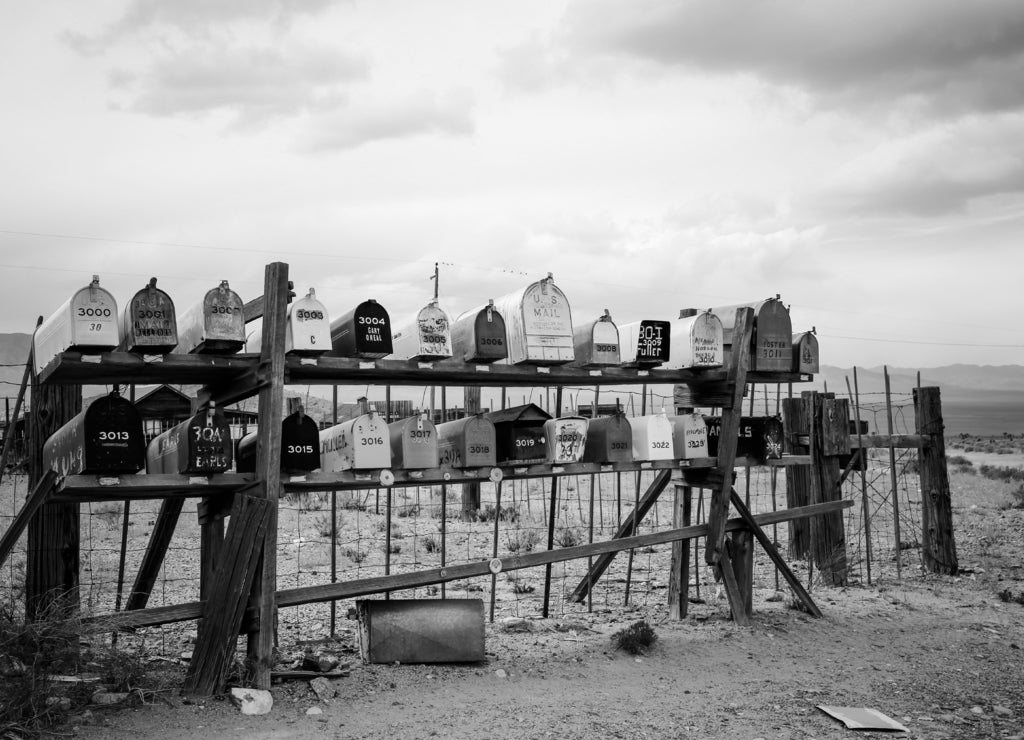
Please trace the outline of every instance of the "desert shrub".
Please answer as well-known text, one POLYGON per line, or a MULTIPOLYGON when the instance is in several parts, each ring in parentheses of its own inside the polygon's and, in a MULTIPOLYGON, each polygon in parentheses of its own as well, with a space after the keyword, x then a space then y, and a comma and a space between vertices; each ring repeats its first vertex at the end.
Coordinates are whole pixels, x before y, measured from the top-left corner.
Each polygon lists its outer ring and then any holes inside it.
POLYGON ((575 528, 569 528, 568 527, 558 529, 555 534, 554 542, 560 547, 572 547, 581 544, 582 540, 582 534, 575 528))
POLYGON ((960 455, 947 456, 947 466, 953 468, 958 472, 975 472, 974 469, 973 464, 967 457, 960 455))
POLYGON ((984 464, 979 467, 979 472, 983 477, 994 480, 1024 482, 1024 468, 1014 468, 999 466, 993 466, 984 464))
POLYGON ((433 535, 428 535, 423 538, 424 547, 428 553, 440 552, 440 541, 433 535))
POLYGON ((389 548, 382 544, 382 549, 384 549, 392 554, 397 554, 401 553, 402 548, 400 543, 392 542, 389 548))
POLYGON ((506 533, 508 550, 513 553, 520 552, 531 552, 540 541, 540 535, 538 531, 533 529, 516 529, 506 533))
POLYGON ((356 548, 347 548, 342 551, 342 555, 357 564, 362 562, 366 558, 366 553, 356 548))
POLYGON ((1004 603, 1016 603, 1024 606, 1024 592, 1019 592, 1015 594, 1011 589, 1005 589, 997 594, 1004 603))
POLYGON ((639 620, 628 627, 614 633, 611 637, 611 641, 615 649, 623 650, 634 655, 643 654, 653 645, 657 638, 655 631, 645 620, 639 620))
POLYGON ((1018 485, 1016 488, 1010 491, 1010 499, 1009 508, 1018 509, 1024 509, 1024 485, 1018 485))
POLYGON ((502 521, 513 523, 519 520, 519 513, 518 508, 512 507, 501 507, 496 509, 494 505, 489 504, 477 512, 477 519, 481 522, 493 522, 497 516, 502 521))
POLYGON ((320 537, 330 541, 333 533, 335 543, 337 540, 338 532, 338 528, 332 529, 332 516, 328 513, 317 516, 314 520, 314 527, 320 537))
POLYGON ((415 504, 399 507, 396 509, 396 516, 404 518, 418 516, 420 509, 419 505, 415 504))
POLYGON ((522 595, 532 593, 536 590, 536 587, 523 578, 516 575, 510 575, 508 579, 512 586, 513 594, 522 595))

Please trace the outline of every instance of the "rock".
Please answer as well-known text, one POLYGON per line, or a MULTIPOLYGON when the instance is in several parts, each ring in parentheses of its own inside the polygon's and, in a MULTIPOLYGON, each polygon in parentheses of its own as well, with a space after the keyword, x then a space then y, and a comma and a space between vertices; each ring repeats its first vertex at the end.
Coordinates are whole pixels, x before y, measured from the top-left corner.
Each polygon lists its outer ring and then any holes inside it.
POLYGON ((521 633, 532 632, 533 626, 531 622, 523 618, 513 617, 507 617, 502 620, 501 629, 506 632, 521 633))
POLYGON ((992 707, 993 713, 999 716, 1006 717, 1013 716, 1013 712, 1008 708, 996 705, 992 707))
POLYGON ((310 687, 321 702, 328 703, 335 695, 335 691, 326 678, 320 677, 310 681, 310 687))
POLYGON ((984 712, 983 708, 980 706, 975 705, 970 708, 970 712, 974 714, 979 715, 983 714, 984 712))
POLYGON ((66 697, 51 696, 46 698, 46 704, 47 708, 55 709, 62 712, 68 712, 71 708, 71 702, 70 698, 66 697))
POLYGON ((305 715, 309 716, 323 715, 323 710, 319 707, 314 706, 306 710, 305 715))
POLYGON ((500 679, 506 679, 508 674, 504 669, 499 668, 495 672, 495 676, 500 679))
POLYGON ((111 705, 121 703, 128 699, 129 694, 124 692, 108 692, 101 690, 94 693, 91 697, 91 703, 99 705, 111 705))
POLYGON ((256 689, 232 687, 230 691, 230 698, 240 709, 242 714, 249 715, 261 715, 269 713, 273 706, 273 697, 269 691, 256 689))

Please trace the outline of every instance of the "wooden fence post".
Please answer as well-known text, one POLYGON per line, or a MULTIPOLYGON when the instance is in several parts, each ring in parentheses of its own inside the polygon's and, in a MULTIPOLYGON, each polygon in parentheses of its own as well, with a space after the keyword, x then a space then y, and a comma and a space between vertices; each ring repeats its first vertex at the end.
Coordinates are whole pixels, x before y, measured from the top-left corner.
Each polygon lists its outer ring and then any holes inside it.
POLYGON ((958 574, 958 564, 952 520, 951 500, 944 443, 944 427, 941 410, 940 391, 939 387, 923 387, 914 390, 916 421, 918 433, 928 437, 928 443, 919 448, 919 462, 922 499, 922 554, 924 567, 931 572, 952 575, 958 574))
MULTIPOLYGON (((688 612, 689 574, 691 543, 688 539, 672 542, 672 549, 668 590, 668 607, 670 619, 684 619, 688 612)), ((682 528, 690 525, 692 516, 692 487, 686 485, 681 478, 674 479, 673 528, 682 528)))
MULTIPOLYGON (((808 423, 811 461, 810 480, 810 504, 841 500, 840 469, 837 455, 850 450, 849 441, 848 400, 834 398, 834 394, 823 394, 816 392, 806 392, 801 395, 808 423)), ((811 554, 819 569, 820 577, 833 585, 847 585, 847 565, 845 531, 842 514, 833 514, 810 518, 811 554)))
MULTIPOLYGON (((789 398, 782 401, 785 441, 785 451, 790 454, 807 454, 807 447, 799 442, 799 437, 808 434, 808 421, 805 414, 803 400, 799 398, 789 398)), ((795 508, 809 504, 810 499, 810 481, 811 467, 807 465, 789 465, 785 466, 787 508, 795 508)), ((788 556, 792 559, 806 559, 810 552, 810 520, 806 519, 789 521, 789 535, 788 556)))
MULTIPOLYGON (((462 502, 461 517, 462 521, 475 521, 481 506, 481 489, 479 483, 468 483, 462 485, 462 502)), ((465 387, 465 403, 467 416, 479 413, 481 406, 481 388, 477 386, 465 387)))

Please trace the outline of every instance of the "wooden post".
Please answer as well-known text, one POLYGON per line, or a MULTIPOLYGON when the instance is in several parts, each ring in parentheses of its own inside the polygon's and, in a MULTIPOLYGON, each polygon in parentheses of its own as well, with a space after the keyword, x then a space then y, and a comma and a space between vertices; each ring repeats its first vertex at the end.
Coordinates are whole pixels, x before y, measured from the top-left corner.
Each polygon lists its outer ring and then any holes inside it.
POLYGON ((924 567, 932 572, 956 576, 958 572, 958 561, 953 528, 950 490, 944 443, 944 427, 941 410, 940 389, 936 387, 923 387, 915 390, 914 396, 917 432, 928 437, 928 443, 919 449, 920 476, 922 497, 922 554, 924 567))
MULTIPOLYGON (((462 506, 461 517, 462 521, 474 521, 481 506, 481 489, 479 483, 470 483, 462 485, 462 506)), ((465 403, 467 416, 479 413, 481 406, 481 388, 477 386, 465 387, 465 403)))
MULTIPOLYGON (((80 531, 80 505, 76 503, 45 503, 28 522, 26 570, 26 617, 28 621, 54 613, 69 615, 77 611, 79 603, 80 531)), ((44 443, 52 434, 82 410, 81 385, 42 385, 33 372, 31 388, 31 412, 28 416, 27 451, 30 490, 35 488, 47 471, 43 470, 42 453, 44 443)))
POLYGON ((247 652, 255 687, 269 690, 276 628, 276 614, 278 502, 281 490, 280 466, 282 409, 284 395, 285 341, 289 293, 288 264, 278 262, 267 265, 265 270, 264 309, 260 370, 264 383, 260 390, 258 399, 260 412, 257 449, 256 478, 263 481, 263 492, 269 505, 260 570, 253 585, 252 599, 259 615, 258 632, 250 633, 247 652))
MULTIPOLYGON (((690 553, 690 540, 681 540, 672 543, 670 574, 668 589, 668 610, 670 619, 683 619, 687 616, 688 608, 690 553)), ((692 488, 676 480, 674 488, 673 517, 672 528, 681 528, 691 525, 692 488)))
MULTIPOLYGON (((860 414, 859 387, 856 365, 853 369, 854 381, 854 387, 853 394, 857 432, 858 449, 864 458, 861 465, 858 465, 860 472, 862 507, 862 513, 865 541, 865 547, 867 582, 869 586, 872 585, 872 549, 870 519, 870 510, 868 501, 866 472, 868 467, 866 463, 868 451, 863 446, 862 428, 860 414)), ((850 383, 847 378, 848 389, 850 383)))
MULTIPOLYGON (((547 547, 548 551, 553 550, 559 482, 558 476, 552 475, 551 480, 551 491, 548 530, 547 547)), ((547 618, 549 614, 549 604, 551 589, 551 582, 552 564, 548 563, 545 569, 545 578, 542 613, 543 618, 547 618)), ((557 417, 561 414, 562 396, 562 386, 558 386, 556 393, 556 405, 555 412, 552 416, 557 417)))
MULTIPOLYGON (((799 437, 808 434, 808 423, 802 399, 790 398, 782 402, 786 451, 790 454, 807 454, 807 448, 798 441, 799 437)), ((810 465, 787 465, 785 469, 786 485, 786 506, 791 509, 806 505, 810 500, 810 465)), ((809 519, 789 521, 789 535, 788 556, 793 559, 804 559, 808 557, 810 548, 809 519)))
MULTIPOLYGON (((804 392, 802 396, 804 414, 808 421, 811 460, 810 481, 810 504, 839 500, 841 496, 840 471, 837 455, 849 452, 849 437, 848 400, 834 398, 834 394, 821 394, 817 392, 804 392)), ((847 563, 844 525, 841 512, 811 518, 811 554, 813 561, 818 567, 821 578, 832 585, 845 585, 847 581, 847 563)))
MULTIPOLYGON (((16 400, 13 417, 7 413, 3 447, 0 457, 0 480, 2 480, 6 468, 6 464, 15 436, 14 431, 26 392, 32 377, 33 359, 33 351, 30 349, 22 380, 16 400)), ((9 399, 5 399, 6 411, 9 412, 9 399)), ((44 317, 40 316, 37 321, 37 328, 42 322, 44 317)))
MULTIPOLYGON (((753 587, 753 544, 754 534, 749 530, 738 530, 730 535, 728 539, 728 545, 732 563, 732 569, 739 591, 742 596, 742 606, 744 617, 748 620, 752 617, 753 587)), ((740 621, 733 615, 735 621, 740 621)))
POLYGON ((893 516, 895 548, 895 557, 897 569, 897 579, 901 581, 902 571, 902 553, 899 508, 899 492, 897 480, 895 450, 891 441, 894 431, 891 398, 891 386, 887 366, 883 366, 885 390, 887 430, 890 440, 888 447, 893 516))
POLYGON ((125 609, 130 611, 145 608, 175 529, 184 503, 184 498, 169 498, 162 501, 148 544, 126 604, 125 609))

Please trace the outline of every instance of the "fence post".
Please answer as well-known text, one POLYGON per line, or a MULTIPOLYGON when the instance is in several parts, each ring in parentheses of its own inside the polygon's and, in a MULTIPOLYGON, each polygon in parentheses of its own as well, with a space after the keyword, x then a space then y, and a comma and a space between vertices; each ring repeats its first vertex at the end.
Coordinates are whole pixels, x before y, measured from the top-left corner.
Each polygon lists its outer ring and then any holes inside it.
POLYGON ((941 410, 940 391, 939 387, 923 387, 914 390, 914 399, 917 431, 928 440, 919 450, 920 481, 922 497, 922 554, 924 567, 931 572, 954 575, 959 571, 952 520, 951 501, 943 434, 944 428, 941 410))
MULTIPOLYGON (((802 394, 804 414, 808 421, 811 462, 810 479, 810 504, 839 500, 841 496, 839 461, 836 455, 849 452, 849 424, 848 403, 846 399, 835 399, 833 394, 823 394, 816 392, 806 392, 802 394)), ((847 585, 847 563, 844 525, 841 512, 810 518, 811 543, 810 547, 814 561, 818 566, 821 578, 832 585, 847 585)))
MULTIPOLYGON (((807 447, 799 443, 799 436, 808 434, 808 423, 801 398, 789 398, 782 401, 785 441, 785 451, 790 454, 807 454, 807 447)), ((790 509, 808 505, 810 498, 810 475, 811 467, 807 465, 787 465, 785 469, 786 483, 786 506, 790 509)), ((789 541, 788 554, 790 559, 807 559, 810 549, 810 519, 799 519, 789 522, 789 541)))

